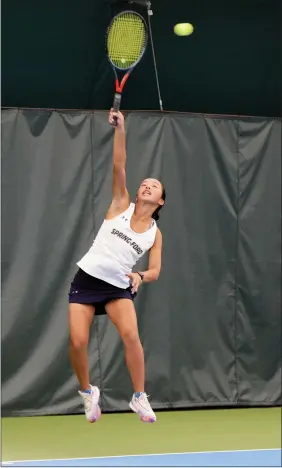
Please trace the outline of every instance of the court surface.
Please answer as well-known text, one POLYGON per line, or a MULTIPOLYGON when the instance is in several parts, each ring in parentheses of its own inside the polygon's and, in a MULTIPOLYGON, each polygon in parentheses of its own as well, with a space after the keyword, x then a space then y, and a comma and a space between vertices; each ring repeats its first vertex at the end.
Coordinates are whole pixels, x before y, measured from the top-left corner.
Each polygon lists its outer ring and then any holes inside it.
POLYGON ((157 412, 158 420, 156 424, 142 424, 135 414, 104 414, 98 423, 90 424, 85 421, 84 415, 7 418, 2 418, 2 465, 9 467, 26 466, 155 466, 281 466, 281 408, 254 408, 248 409, 200 410, 157 412))
POLYGON ((156 454, 131 456, 109 457, 59 460, 45 460, 4 463, 4 466, 31 466, 98 466, 102 467, 121 466, 142 466, 146 467, 163 466, 193 466, 197 467, 212 466, 255 466, 253 467, 265 466, 269 467, 276 466, 281 466, 281 449, 273 449, 265 450, 260 450, 233 451, 213 452, 196 452, 173 454, 156 454))

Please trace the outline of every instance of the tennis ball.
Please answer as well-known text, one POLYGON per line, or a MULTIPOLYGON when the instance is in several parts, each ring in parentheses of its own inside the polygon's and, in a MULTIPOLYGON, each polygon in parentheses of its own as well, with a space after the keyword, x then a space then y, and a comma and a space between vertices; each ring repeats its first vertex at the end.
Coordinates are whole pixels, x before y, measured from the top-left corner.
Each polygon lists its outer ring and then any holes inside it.
POLYGON ((174 33, 179 36, 187 36, 193 33, 194 29, 193 25, 189 23, 179 23, 174 26, 174 33))

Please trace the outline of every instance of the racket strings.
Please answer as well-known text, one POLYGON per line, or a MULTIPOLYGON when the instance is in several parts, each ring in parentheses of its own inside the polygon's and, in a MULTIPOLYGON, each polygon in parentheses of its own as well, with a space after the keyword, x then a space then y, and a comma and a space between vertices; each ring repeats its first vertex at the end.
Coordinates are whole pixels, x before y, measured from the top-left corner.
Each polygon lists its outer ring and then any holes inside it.
POLYGON ((132 14, 124 14, 116 18, 109 31, 107 42, 109 58, 115 66, 121 69, 127 69, 134 65, 139 59, 143 52, 144 46, 145 48, 146 36, 145 28, 141 18, 132 14))

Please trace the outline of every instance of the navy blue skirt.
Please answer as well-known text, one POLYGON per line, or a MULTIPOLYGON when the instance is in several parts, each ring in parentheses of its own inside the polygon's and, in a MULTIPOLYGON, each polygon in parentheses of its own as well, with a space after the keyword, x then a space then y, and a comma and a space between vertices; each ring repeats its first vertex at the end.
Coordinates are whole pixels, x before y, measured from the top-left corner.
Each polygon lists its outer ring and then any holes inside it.
POLYGON ((76 274, 71 284, 69 295, 69 303, 90 304, 95 307, 95 315, 105 315, 106 311, 105 306, 109 301, 117 299, 124 298, 133 300, 136 295, 131 292, 131 286, 126 289, 119 288, 100 279, 94 277, 79 269, 76 274))

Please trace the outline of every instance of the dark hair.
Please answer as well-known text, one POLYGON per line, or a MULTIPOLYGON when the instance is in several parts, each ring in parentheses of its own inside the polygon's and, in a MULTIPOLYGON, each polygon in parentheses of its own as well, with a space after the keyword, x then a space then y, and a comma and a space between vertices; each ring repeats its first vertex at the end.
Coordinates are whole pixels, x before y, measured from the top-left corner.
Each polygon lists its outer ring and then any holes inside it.
MULTIPOLYGON (((162 208, 165 205, 159 205, 153 213, 152 216, 153 219, 157 221, 159 218, 159 212, 162 208)), ((163 187, 162 193, 162 197, 161 197, 164 202, 166 198, 166 191, 164 187, 165 186, 161 186, 163 187)))

